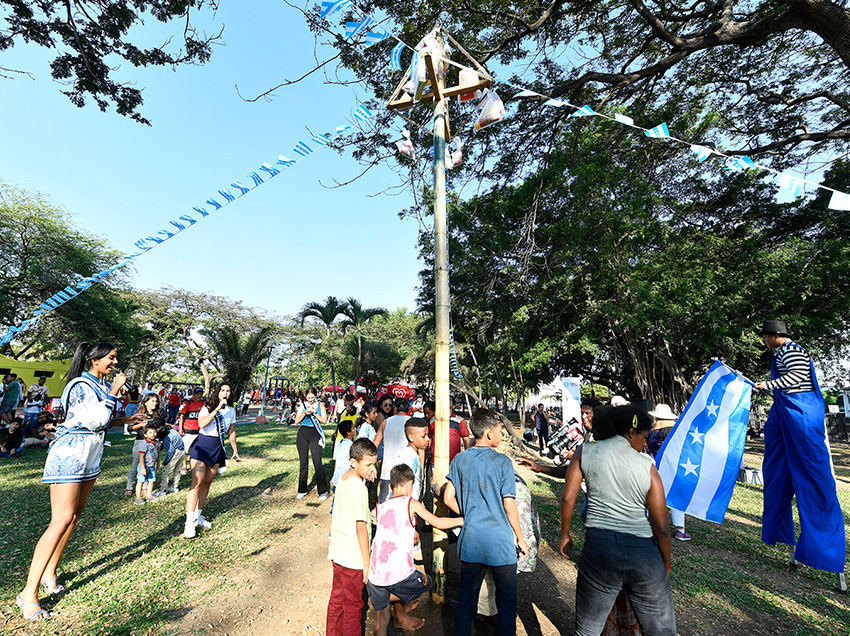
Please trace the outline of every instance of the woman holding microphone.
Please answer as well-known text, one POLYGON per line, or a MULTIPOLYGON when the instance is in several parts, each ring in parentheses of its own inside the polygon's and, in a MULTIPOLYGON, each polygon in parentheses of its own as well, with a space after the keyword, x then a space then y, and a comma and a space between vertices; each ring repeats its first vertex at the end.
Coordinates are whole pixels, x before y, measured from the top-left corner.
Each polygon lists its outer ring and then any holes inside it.
POLYGON ((77 348, 66 376, 67 382, 60 401, 66 413, 66 420, 57 427, 56 435, 48 451, 42 482, 50 485, 51 521, 35 547, 25 589, 15 599, 26 621, 39 621, 50 617, 49 612, 41 608, 38 599, 39 585, 50 595, 58 595, 66 589, 56 581, 58 563, 73 533, 96 479, 100 475, 105 433, 110 426, 123 426, 125 422, 132 424, 147 417, 115 418, 117 396, 127 380, 125 374, 117 373, 111 385, 105 378, 114 372, 117 359, 115 347, 109 342, 81 343, 77 348))
POLYGON ((208 530, 213 525, 202 516, 202 509, 206 501, 211 483, 219 471, 226 463, 225 438, 229 438, 229 442, 233 452, 232 459, 237 462, 241 461, 237 450, 235 427, 236 413, 231 404, 232 398, 231 386, 226 381, 216 385, 198 415, 199 435, 190 450, 191 483, 186 502, 186 519, 184 531, 184 538, 195 538, 197 525, 208 530))

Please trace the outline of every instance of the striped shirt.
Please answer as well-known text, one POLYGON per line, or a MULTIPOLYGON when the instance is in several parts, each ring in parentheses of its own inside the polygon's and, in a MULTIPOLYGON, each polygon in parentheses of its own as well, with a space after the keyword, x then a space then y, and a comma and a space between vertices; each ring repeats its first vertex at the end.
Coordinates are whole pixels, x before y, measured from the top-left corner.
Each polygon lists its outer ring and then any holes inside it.
POLYGON ((810 357, 803 349, 790 341, 779 347, 775 358, 779 374, 777 379, 766 382, 766 389, 779 389, 787 393, 811 392, 815 390, 812 374, 810 357))

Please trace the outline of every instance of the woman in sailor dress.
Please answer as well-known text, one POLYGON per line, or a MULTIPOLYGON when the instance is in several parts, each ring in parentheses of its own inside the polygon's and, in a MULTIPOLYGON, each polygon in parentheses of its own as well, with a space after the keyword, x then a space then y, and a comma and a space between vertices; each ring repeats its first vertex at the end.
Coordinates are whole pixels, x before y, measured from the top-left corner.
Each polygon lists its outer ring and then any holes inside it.
POLYGON ((241 461, 237 450, 235 427, 236 413, 231 404, 232 399, 231 386, 224 381, 215 386, 198 415, 199 435, 190 450, 191 474, 192 482, 186 498, 186 520, 184 530, 184 538, 195 538, 197 526, 208 529, 213 525, 203 517, 202 510, 208 495, 211 482, 226 463, 225 439, 228 438, 233 452, 232 459, 237 462, 241 461))
POLYGON ((67 382, 61 399, 66 415, 65 421, 57 427, 56 435, 48 451, 42 482, 50 485, 51 521, 35 548, 25 588, 16 600, 24 618, 31 621, 45 620, 50 614, 40 607, 38 600, 39 585, 48 594, 55 595, 65 590, 57 581, 57 565, 78 521, 95 481, 100 474, 105 432, 111 426, 123 426, 125 421, 134 422, 134 418, 114 418, 118 394, 128 378, 119 372, 111 385, 104 378, 113 371, 117 361, 116 351, 112 343, 81 343, 77 348, 66 376, 67 382))

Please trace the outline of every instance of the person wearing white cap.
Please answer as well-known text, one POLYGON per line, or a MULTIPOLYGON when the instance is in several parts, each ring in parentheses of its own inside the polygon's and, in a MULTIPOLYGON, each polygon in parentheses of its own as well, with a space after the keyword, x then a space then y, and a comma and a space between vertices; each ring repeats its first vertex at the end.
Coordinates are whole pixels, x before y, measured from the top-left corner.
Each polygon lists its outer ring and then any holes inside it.
MULTIPOLYGON (((649 414, 655 418, 655 422, 647 440, 647 450, 654 459, 674 425, 678 417, 667 404, 659 403, 649 414)), ((689 541, 693 537, 685 531, 685 513, 671 508, 672 523, 676 530, 673 538, 682 541, 689 541)))
POLYGON ((614 395, 610 401, 610 406, 614 407, 625 406, 631 403, 623 397, 618 395, 614 395))

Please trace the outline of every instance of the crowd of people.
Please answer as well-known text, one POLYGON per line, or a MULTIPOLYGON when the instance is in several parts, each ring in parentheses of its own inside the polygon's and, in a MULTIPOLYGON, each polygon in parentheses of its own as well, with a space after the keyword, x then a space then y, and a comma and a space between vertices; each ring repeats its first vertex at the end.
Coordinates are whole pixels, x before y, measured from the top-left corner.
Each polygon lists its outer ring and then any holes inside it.
MULTIPOLYGON (((331 405, 312 387, 290 399, 300 466, 296 500, 310 494, 309 466, 311 459, 319 502, 333 496, 328 558, 332 561, 333 579, 327 611, 327 636, 361 635, 364 590, 377 613, 376 633, 385 635, 391 619, 404 630, 418 629, 424 622, 410 613, 434 581, 414 564, 420 554, 420 532, 426 524, 456 532, 461 577, 453 627, 457 636, 468 636, 477 614, 489 619, 499 636, 515 634, 517 611, 517 573, 535 569, 540 535, 539 522, 529 490, 508 456, 500 452, 503 422, 495 412, 479 407, 467 421, 451 410, 449 426, 449 472, 442 480, 434 472, 435 403, 420 397, 414 401, 384 393, 373 402, 348 393, 331 405), (326 445, 332 444, 335 468, 329 484, 321 458, 326 445), (444 503, 451 515, 436 515, 430 504, 444 503), (324 429, 335 420, 336 430, 329 440, 324 429)), ((45 463, 43 483, 51 485, 51 521, 35 548, 26 586, 16 600, 26 620, 42 620, 49 615, 38 602, 38 591, 57 595, 65 589, 57 579, 57 566, 99 473, 105 433, 110 426, 124 426, 127 433, 136 435, 126 490, 140 504, 177 489, 187 455, 192 482, 186 498, 185 539, 212 525, 202 514, 212 481, 226 467, 228 441, 232 460, 239 461, 235 430, 236 413, 232 386, 222 381, 206 396, 197 389, 175 401, 166 385, 159 395, 151 387, 128 398, 122 415, 117 404, 130 393, 125 375, 114 372, 118 354, 110 343, 81 343, 71 364, 61 401, 65 416, 56 429, 45 463), (161 465, 169 466, 155 492, 156 472, 161 465)), ((580 516, 586 530, 576 585, 576 635, 595 636, 610 628, 665 636, 677 634, 670 578, 673 537, 688 541, 683 514, 674 512, 675 535, 671 533, 664 488, 653 458, 672 429, 677 415, 663 403, 650 412, 613 398, 607 407, 589 399, 583 403, 580 441, 566 453, 566 464, 552 467, 519 457, 516 463, 566 480, 561 499, 560 553, 570 558, 573 546, 572 521, 580 489, 586 491, 580 516)), ((755 386, 789 392, 793 399, 808 392, 819 395, 813 367, 796 379, 781 364, 800 367, 790 353, 789 361, 774 363, 771 382, 755 386)), ((844 569, 843 531, 817 537, 841 546, 828 553, 830 571, 844 569)), ((797 348, 783 332, 764 329, 761 334, 768 346, 797 348)), ((801 537, 800 561, 818 566, 824 551, 814 551, 801 537)), ((540 450, 545 447, 549 423, 541 404, 534 425, 542 435, 540 450)), ((800 506, 803 534, 811 531, 812 506, 800 506)), ((6 433, 7 449, 17 441, 14 416, 6 433)), ((814 426, 820 402, 808 410, 804 424, 814 426)), ((3 381, 18 401, 15 377, 3 381)), ((786 427, 800 425, 790 407, 786 427)), ((834 498, 826 488, 824 499, 829 506, 834 498)), ((801 466, 797 478, 809 478, 801 466)), ((793 543, 793 534, 779 538, 793 543)))

